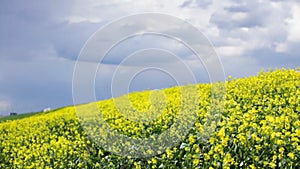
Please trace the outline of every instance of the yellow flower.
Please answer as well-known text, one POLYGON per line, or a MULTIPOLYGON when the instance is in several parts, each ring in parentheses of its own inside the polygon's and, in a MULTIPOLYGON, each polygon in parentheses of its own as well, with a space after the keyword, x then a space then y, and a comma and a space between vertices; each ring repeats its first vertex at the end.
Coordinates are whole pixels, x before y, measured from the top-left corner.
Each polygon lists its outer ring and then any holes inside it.
POLYGON ((82 163, 78 163, 77 166, 79 168, 83 167, 82 166, 82 163))
POLYGON ((198 159, 194 159, 193 161, 193 165, 196 166, 200 163, 200 160, 198 159))
POLYGON ((225 128, 221 128, 219 132, 218 131, 218 135, 221 139, 225 137, 225 128))
POLYGON ((151 160, 153 164, 157 164, 157 162, 156 158, 152 158, 152 160, 151 160))
POLYGON ((166 152, 168 158, 172 159, 174 156, 171 150, 169 149, 167 149, 166 152))
POLYGON ((201 149, 199 147, 195 149, 195 153, 200 153, 201 149))
POLYGON ((139 162, 134 162, 134 165, 136 169, 141 169, 141 166, 139 162))
POLYGON ((195 143, 196 140, 194 136, 190 136, 189 139, 190 144, 193 145, 191 144, 195 143))
POLYGON ((282 147, 280 149, 279 147, 279 152, 282 153, 283 153, 285 149, 282 147))
POLYGON ((204 160, 206 161, 210 160, 210 155, 209 155, 206 153, 204 153, 204 160))
POLYGON ((274 162, 270 162, 272 163, 269 163, 269 165, 272 169, 276 168, 276 164, 274 162))
POLYGON ((255 145, 255 147, 259 152, 262 148, 262 146, 260 145, 255 145))
POLYGON ((100 167, 100 164, 97 162, 95 165, 96 168, 100 167))
POLYGON ((252 163, 249 167, 252 169, 256 169, 255 165, 253 164, 252 163))
POLYGON ((293 161, 295 157, 294 153, 290 152, 290 154, 289 152, 287 156, 291 158, 293 161))
POLYGON ((225 156, 224 160, 223 161, 225 165, 228 164, 234 164, 234 159, 232 158, 230 153, 227 153, 225 156))

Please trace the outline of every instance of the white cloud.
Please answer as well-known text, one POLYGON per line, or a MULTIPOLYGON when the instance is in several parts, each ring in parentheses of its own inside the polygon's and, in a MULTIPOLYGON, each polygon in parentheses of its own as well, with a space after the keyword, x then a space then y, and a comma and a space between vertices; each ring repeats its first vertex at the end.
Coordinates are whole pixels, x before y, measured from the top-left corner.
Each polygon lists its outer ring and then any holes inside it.
POLYGON ((235 56, 243 54, 244 50, 243 52, 244 48, 240 46, 220 46, 222 47, 218 47, 216 48, 218 55, 225 56, 235 56))
POLYGON ((95 17, 91 17, 89 18, 81 16, 70 16, 66 17, 66 20, 71 24, 76 24, 84 22, 97 23, 99 23, 103 21, 101 18, 95 17))
POLYGON ((287 50, 287 44, 285 43, 275 43, 275 51, 281 53, 287 52, 288 48, 287 50))
POLYGON ((288 40, 292 42, 300 42, 300 10, 300 4, 298 3, 294 3, 291 10, 292 12, 292 16, 291 18, 287 18, 286 23, 287 21, 288 27, 288 40))

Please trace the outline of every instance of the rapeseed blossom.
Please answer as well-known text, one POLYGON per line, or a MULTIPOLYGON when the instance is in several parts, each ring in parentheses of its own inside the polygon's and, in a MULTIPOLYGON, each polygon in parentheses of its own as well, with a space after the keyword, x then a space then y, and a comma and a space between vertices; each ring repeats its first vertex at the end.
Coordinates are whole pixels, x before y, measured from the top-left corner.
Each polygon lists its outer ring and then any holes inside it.
MULTIPOLYGON (((300 70, 287 70, 283 69, 266 72, 261 72, 256 76, 238 79, 230 78, 230 81, 224 82, 226 86, 226 96, 220 104, 224 106, 219 121, 208 124, 212 130, 211 134, 205 138, 203 134, 206 130, 208 118, 213 118, 210 110, 218 111, 218 105, 211 105, 213 84, 197 84, 199 99, 196 121, 186 136, 174 147, 168 147, 165 151, 162 144, 157 151, 147 149, 144 153, 153 155, 147 158, 136 158, 129 155, 125 157, 110 152, 97 144, 97 140, 93 140, 91 136, 101 133, 102 138, 106 139, 110 137, 103 128, 91 125, 88 131, 82 126, 83 120, 97 124, 102 122, 95 119, 80 119, 77 115, 74 107, 67 107, 42 114, 38 114, 27 118, 0 123, 0 168, 138 168, 252 168, 300 168, 300 70)), ((185 87, 180 86, 166 89, 152 96, 151 91, 137 92, 128 95, 131 103, 126 101, 127 95, 118 98, 97 102, 100 111, 104 121, 117 132, 130 137, 139 138, 153 138, 153 134, 160 134, 166 131, 181 117, 183 102, 182 92, 185 87), (160 101, 162 92, 165 98, 160 101)), ((132 142, 116 140, 116 144, 126 147, 136 147, 132 142)), ((90 110, 91 114, 100 113, 90 110)), ((117 149, 118 145, 112 147, 117 149)))

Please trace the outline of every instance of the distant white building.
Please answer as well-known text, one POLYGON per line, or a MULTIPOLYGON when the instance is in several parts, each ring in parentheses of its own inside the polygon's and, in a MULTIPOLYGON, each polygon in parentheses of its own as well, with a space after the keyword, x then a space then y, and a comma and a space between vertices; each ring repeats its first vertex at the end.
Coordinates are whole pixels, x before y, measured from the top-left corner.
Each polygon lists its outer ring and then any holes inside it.
POLYGON ((51 108, 47 108, 43 109, 43 112, 47 112, 51 110, 51 108))

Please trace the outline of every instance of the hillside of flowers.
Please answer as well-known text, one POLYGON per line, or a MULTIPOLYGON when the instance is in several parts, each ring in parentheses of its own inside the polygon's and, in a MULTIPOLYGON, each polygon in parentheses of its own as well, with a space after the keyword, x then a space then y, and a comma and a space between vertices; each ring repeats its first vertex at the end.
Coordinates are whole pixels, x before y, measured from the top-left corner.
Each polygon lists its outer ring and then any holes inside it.
MULTIPOLYGON (((90 168, 137 168, 145 168, 149 169, 162 168, 206 168, 210 169, 217 168, 300 168, 300 69, 278 69, 260 73, 256 76, 246 78, 234 79, 219 83, 225 87, 224 94, 219 101, 211 102, 218 90, 213 94, 213 84, 201 84, 168 88, 160 91, 152 91, 136 92, 118 98, 96 102, 98 109, 91 109, 88 104, 61 108, 50 112, 33 115, 23 119, 0 122, 0 168, 90 168), (155 134, 161 134, 168 130, 178 119, 186 117, 180 113, 196 112, 195 119, 185 135, 174 146, 160 149, 161 145, 157 147, 158 152, 144 151, 145 157, 141 158, 131 155, 129 151, 134 147, 129 143, 122 140, 112 140, 116 146, 116 150, 109 151, 99 143, 96 136, 103 134, 101 126, 96 124, 102 122, 94 118, 88 118, 82 119, 76 112, 79 108, 84 109, 87 114, 97 114, 116 132, 128 137, 140 139, 150 138, 155 134), (191 99, 196 94, 199 99, 195 105, 183 105, 186 99, 191 99), (208 124, 213 112, 218 110, 218 119, 208 124), (121 155, 117 153, 120 147, 127 151, 128 155, 121 155), (209 134, 204 136, 207 126, 212 130, 209 134)), ((95 117, 86 115, 84 117, 95 117)))

